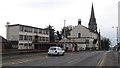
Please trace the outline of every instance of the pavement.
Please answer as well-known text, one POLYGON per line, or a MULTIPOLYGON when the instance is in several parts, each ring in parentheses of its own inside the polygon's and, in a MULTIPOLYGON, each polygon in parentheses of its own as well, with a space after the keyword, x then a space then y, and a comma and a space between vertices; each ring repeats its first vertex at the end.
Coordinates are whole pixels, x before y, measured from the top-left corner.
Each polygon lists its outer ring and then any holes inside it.
POLYGON ((103 57, 101 63, 100 67, 101 66, 118 66, 118 53, 117 52, 109 51, 107 52, 106 53, 103 57))
POLYGON ((2 56, 2 60, 13 59, 23 58, 27 57, 36 56, 41 55, 39 56, 46 55, 47 55, 47 52, 41 52, 39 53, 28 53, 18 54, 6 55, 2 56))
POLYGON ((119 52, 118 59, 118 64, 119 68, 120 68, 120 54, 119 52))

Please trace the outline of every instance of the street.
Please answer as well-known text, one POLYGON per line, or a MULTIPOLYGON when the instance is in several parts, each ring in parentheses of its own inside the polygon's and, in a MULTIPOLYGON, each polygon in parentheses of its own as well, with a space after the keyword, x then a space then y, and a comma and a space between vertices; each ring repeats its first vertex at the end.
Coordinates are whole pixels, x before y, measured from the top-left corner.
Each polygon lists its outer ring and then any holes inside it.
POLYGON ((64 54, 66 55, 62 56, 48 56, 47 53, 39 53, 24 55, 18 56, 20 57, 15 57, 15 56, 11 58, 8 58, 10 59, 4 57, 3 60, 3 66, 94 66, 98 67, 103 66, 118 66, 118 53, 113 51, 82 51, 80 52, 69 52, 64 54))

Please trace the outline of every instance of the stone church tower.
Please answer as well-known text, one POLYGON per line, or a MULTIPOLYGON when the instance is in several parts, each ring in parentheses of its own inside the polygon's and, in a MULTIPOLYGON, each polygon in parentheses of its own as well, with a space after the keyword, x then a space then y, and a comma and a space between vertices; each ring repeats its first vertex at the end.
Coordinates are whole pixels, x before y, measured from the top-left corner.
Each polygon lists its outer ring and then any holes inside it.
POLYGON ((91 14, 88 26, 89 29, 94 32, 97 32, 97 26, 96 19, 94 14, 94 10, 93 5, 92 3, 91 14))

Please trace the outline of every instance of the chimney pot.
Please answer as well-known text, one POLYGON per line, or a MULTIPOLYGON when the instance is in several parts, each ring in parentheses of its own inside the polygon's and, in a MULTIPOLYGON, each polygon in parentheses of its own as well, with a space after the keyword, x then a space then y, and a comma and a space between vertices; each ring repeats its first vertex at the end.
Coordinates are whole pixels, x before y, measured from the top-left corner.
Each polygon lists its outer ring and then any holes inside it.
POLYGON ((81 25, 81 19, 78 19, 78 25, 81 25))

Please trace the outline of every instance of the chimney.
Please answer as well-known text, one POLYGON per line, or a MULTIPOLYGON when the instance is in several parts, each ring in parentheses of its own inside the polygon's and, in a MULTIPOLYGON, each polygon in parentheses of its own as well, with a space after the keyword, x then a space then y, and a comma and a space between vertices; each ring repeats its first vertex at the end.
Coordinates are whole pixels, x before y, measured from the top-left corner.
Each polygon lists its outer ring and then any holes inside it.
POLYGON ((81 25, 81 19, 78 19, 78 25, 81 25))

